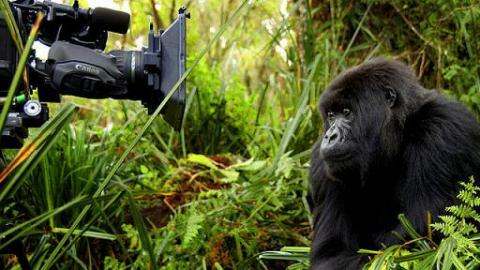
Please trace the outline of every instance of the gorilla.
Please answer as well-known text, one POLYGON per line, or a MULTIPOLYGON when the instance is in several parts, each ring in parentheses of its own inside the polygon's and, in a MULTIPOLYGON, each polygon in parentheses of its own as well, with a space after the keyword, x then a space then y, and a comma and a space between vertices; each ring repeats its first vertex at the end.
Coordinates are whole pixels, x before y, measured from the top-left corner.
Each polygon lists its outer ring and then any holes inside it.
POLYGON ((480 175, 480 126, 475 117, 461 104, 441 96, 437 91, 423 88, 412 71, 401 62, 377 58, 347 70, 334 79, 320 97, 319 109, 324 121, 324 132, 313 147, 310 172, 310 179, 313 219, 313 237, 311 255, 311 268, 315 270, 360 269, 369 259, 357 252, 360 248, 379 249, 384 245, 390 245, 399 241, 392 232, 407 236, 398 219, 398 214, 404 213, 421 235, 427 235, 427 212, 431 213, 434 220, 446 207, 455 203, 459 187, 458 183, 480 175))

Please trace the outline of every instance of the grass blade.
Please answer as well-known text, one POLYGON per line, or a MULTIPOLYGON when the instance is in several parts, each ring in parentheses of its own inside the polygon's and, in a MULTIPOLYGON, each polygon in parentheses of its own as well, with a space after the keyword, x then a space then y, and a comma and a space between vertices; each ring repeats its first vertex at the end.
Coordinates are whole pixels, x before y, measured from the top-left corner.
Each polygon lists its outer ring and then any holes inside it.
MULTIPOLYGON (((53 263, 72 247, 83 235, 93 223, 96 220, 101 216, 102 216, 102 212, 111 207, 123 196, 125 192, 123 191, 121 192, 116 194, 103 208, 96 212, 93 216, 85 225, 83 229, 78 234, 74 232, 78 230, 72 230, 72 228, 76 228, 77 226, 73 227, 73 224, 66 233, 67 234, 71 236, 71 235, 75 235, 75 237, 67 244, 63 250, 63 251, 58 253, 58 257, 53 261, 53 263)), ((95 199, 92 204, 96 206, 95 207, 99 208, 99 206, 95 203, 95 199)), ((44 265, 41 269, 46 269, 44 265)), ((50 253, 49 259, 51 258, 51 254, 50 253)), ((85 208, 82 210, 85 211, 85 208)), ((65 239, 65 237, 61 239, 65 239)))
POLYGON ((51 211, 49 211, 31 219, 1 233, 0 234, 0 238, 3 239, 7 238, 7 236, 15 234, 7 241, 3 241, 0 246, 0 249, 2 249, 14 241, 23 237, 33 231, 37 227, 41 224, 48 220, 52 216, 57 215, 71 208, 80 204, 84 203, 89 200, 86 196, 79 196, 73 200, 51 211))
POLYGON ((307 81, 305 84, 299 103, 297 107, 298 109, 294 118, 292 122, 290 123, 285 131, 277 151, 275 158, 271 167, 271 170, 274 172, 281 158, 285 153, 290 141, 292 138, 295 131, 300 123, 302 115, 303 115, 307 107, 308 102, 309 98, 309 93, 313 86, 314 75, 317 68, 320 62, 320 58, 321 57, 317 56, 311 70, 307 81))
POLYGON ((186 145, 185 138, 185 130, 184 128, 187 118, 189 112, 195 96, 197 90, 198 89, 194 88, 189 95, 186 102, 185 111, 182 122, 182 128, 181 126, 180 136, 182 149, 183 157, 186 157, 187 155, 186 145))
POLYGON ((18 187, 25 178, 26 175, 31 172, 48 150, 53 144, 63 128, 69 121, 70 117, 72 116, 76 109, 75 105, 69 104, 59 111, 55 117, 46 123, 35 137, 24 145, 15 158, 0 175, 0 179, 3 180, 13 171, 18 167, 18 169, 9 181, 5 184, 0 193, 0 204, 7 198, 15 193, 15 187, 18 187))
POLYGON ((148 252, 150 259, 151 269, 158 269, 155 256, 152 247, 148 233, 142 216, 137 206, 134 198, 132 194, 127 191, 127 196, 132 217, 136 228, 139 234, 139 237, 143 248, 148 252))
MULTIPOLYGON (((80 230, 75 230, 73 233, 73 235, 77 235, 82 234, 82 236, 87 237, 94 238, 98 239, 109 240, 113 241, 117 239, 117 236, 112 234, 100 232, 90 231, 86 231, 84 232, 80 230)), ((68 232, 70 230, 67 228, 53 228, 51 232, 64 234, 68 232)))
MULTIPOLYGON (((8 0, 0 0, 0 10, 4 15, 4 21, 5 21, 11 37, 14 42, 18 52, 21 54, 23 53, 24 49, 23 39, 21 35, 17 24, 16 23, 15 18, 10 7, 10 5, 8 0)), ((23 77, 26 88, 28 88, 28 75, 26 70, 27 69, 23 70, 23 77)), ((29 95, 28 91, 25 91, 27 96, 29 95)))
POLYGON ((22 35, 21 37, 20 32, 16 23, 8 0, 0 0, 0 11, 4 14, 4 18, 11 36, 16 46, 19 53, 23 53, 24 48, 22 40, 22 35))
MULTIPOLYGON (((423 237, 422 236, 418 234, 418 233, 415 229, 411 223, 404 214, 400 214, 399 213, 398 218, 401 224, 405 230, 409 235, 412 239, 420 239, 423 237)), ((428 243, 424 240, 419 240, 418 243, 422 250, 430 250, 431 248, 428 243)))
POLYGON ((432 256, 433 253, 434 255, 436 251, 432 249, 433 250, 424 250, 416 252, 406 255, 398 257, 394 259, 394 262, 398 263, 412 261, 421 260, 429 256, 432 256))

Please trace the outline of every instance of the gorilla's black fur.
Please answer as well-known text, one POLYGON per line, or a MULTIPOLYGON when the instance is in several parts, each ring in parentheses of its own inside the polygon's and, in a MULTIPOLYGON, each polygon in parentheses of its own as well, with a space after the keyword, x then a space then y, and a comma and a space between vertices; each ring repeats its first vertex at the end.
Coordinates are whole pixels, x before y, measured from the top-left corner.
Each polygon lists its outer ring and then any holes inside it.
POLYGON ((379 249, 384 244, 388 245, 398 241, 391 232, 405 233, 397 218, 399 213, 405 213, 420 234, 426 235, 428 210, 434 218, 448 206, 455 203, 458 190, 458 181, 464 181, 473 176, 480 180, 480 126, 476 119, 462 104, 449 100, 435 91, 423 88, 409 68, 400 62, 378 58, 347 70, 337 77, 321 96, 320 109, 324 120, 325 132, 314 146, 311 163, 311 195, 313 200, 314 230, 311 257, 311 264, 313 270, 360 269, 368 258, 357 253, 360 248, 379 249))

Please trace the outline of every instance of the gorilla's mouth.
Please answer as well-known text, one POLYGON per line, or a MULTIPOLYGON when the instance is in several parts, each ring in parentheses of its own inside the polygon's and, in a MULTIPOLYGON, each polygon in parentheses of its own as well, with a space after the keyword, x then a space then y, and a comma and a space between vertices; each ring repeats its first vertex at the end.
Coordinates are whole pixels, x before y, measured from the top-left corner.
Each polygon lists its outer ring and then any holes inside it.
POLYGON ((349 151, 325 151, 323 154, 324 159, 327 161, 337 162, 346 161, 352 158, 353 154, 349 151))

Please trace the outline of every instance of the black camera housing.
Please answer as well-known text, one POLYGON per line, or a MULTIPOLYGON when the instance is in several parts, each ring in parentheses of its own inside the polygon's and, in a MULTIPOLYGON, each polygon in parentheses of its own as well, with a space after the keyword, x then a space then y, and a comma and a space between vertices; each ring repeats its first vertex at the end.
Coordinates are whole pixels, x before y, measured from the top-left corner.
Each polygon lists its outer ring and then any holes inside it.
MULTIPOLYGON (((24 42, 32 27, 38 12, 43 12, 46 16, 39 30, 38 41, 51 47, 46 61, 35 58, 34 53, 30 58, 28 68, 29 86, 20 85, 18 90, 25 90, 27 98, 22 102, 28 101, 31 91, 38 88, 39 102, 60 102, 63 94, 95 99, 107 98, 139 100, 148 110, 151 115, 186 71, 186 19, 190 17, 184 8, 179 10, 178 17, 165 31, 155 34, 151 24, 148 36, 148 47, 135 51, 116 50, 107 53, 103 51, 110 31, 124 34, 128 31, 130 20, 129 14, 104 8, 88 9, 80 9, 76 0, 72 7, 48 1, 19 0, 9 3, 24 42)), ((8 120, 3 132, 0 148, 15 148, 21 145, 21 139, 29 133, 25 131, 30 123, 38 124, 37 117, 43 117, 43 122, 48 121, 48 107, 41 104, 34 104, 38 115, 24 112, 23 103, 13 105, 10 115, 12 119, 8 120), (12 136, 20 143, 10 144, 12 136), (17 132, 18 128, 23 128, 21 132, 17 132), (16 123, 14 128, 10 123, 16 123), (6 146, 3 142, 9 142, 6 146)), ((0 100, 6 97, 9 86, 18 64, 19 55, 15 46, 4 18, 0 16, 0 81, 0 100)), ((177 130, 181 128, 185 103, 186 84, 183 82, 161 112, 168 123, 177 130)))
POLYGON ((2 48, 0 51, 0 96, 5 97, 11 81, 13 77, 18 61, 18 54, 14 43, 11 37, 6 23, 1 13, 0 14, 0 48, 2 48))

